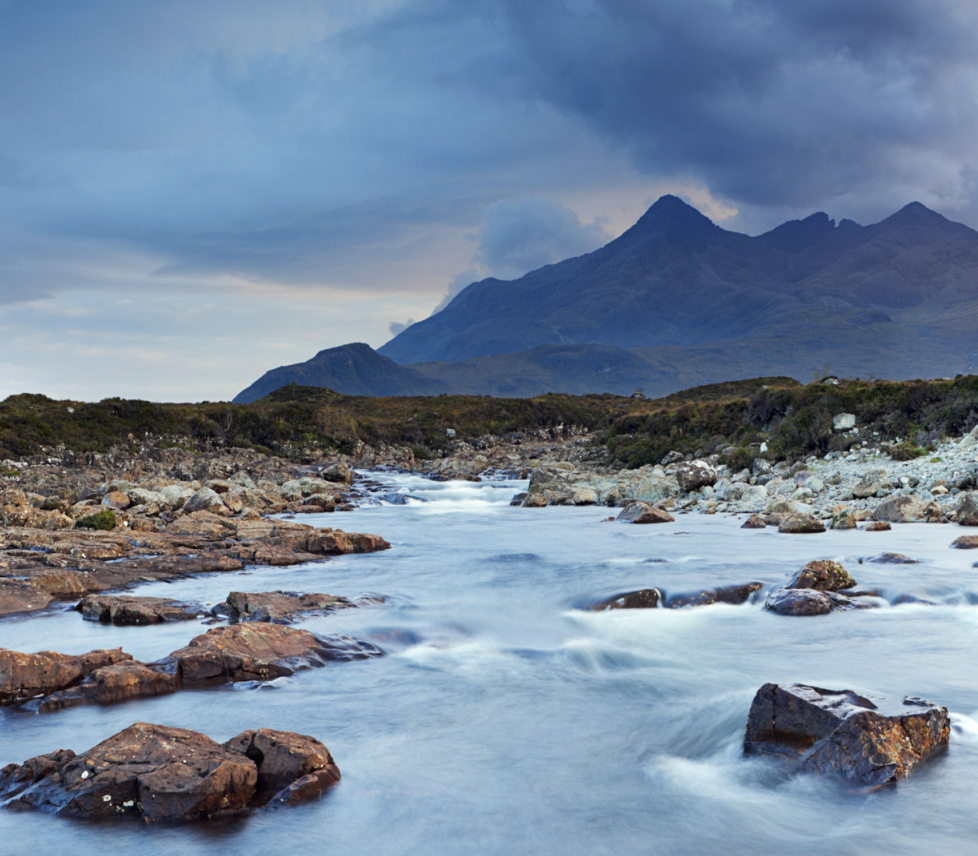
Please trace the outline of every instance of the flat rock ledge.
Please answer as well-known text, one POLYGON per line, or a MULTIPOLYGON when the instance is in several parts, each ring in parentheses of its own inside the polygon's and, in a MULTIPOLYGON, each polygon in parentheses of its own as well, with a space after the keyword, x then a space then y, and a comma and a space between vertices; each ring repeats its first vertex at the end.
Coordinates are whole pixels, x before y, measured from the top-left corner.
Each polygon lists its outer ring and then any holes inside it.
POLYGON ((236 591, 231 591, 225 601, 212 607, 211 611, 213 615, 227 618, 233 622, 255 621, 281 623, 288 623, 304 615, 311 613, 327 613, 338 609, 355 607, 354 603, 348 599, 324 593, 300 593, 280 591, 251 593, 236 591))
POLYGON ((771 754, 781 756, 794 764, 798 771, 841 778, 859 788, 872 789, 893 784, 909 775, 917 766, 947 749, 950 733, 950 721, 947 709, 920 698, 907 696, 901 704, 881 697, 860 695, 850 690, 831 690, 800 684, 786 686, 770 683, 757 690, 749 712, 744 744, 745 754, 771 754))
POLYGON ((87 620, 122 626, 144 626, 173 621, 192 620, 204 612, 203 608, 195 604, 189 604, 166 598, 134 596, 88 595, 75 608, 87 620))
POLYGON ((317 798, 340 779, 340 773, 327 747, 314 738, 290 732, 263 729, 246 731, 221 745, 198 731, 138 722, 78 756, 72 750, 60 750, 0 769, 0 803, 11 809, 36 809, 74 818, 103 819, 133 817, 148 821, 188 821, 243 813, 269 803, 289 804, 317 798))
POLYGON ((102 704, 172 693, 186 687, 255 681, 268 681, 327 663, 381 656, 384 652, 371 644, 342 635, 320 636, 305 630, 274 624, 250 623, 215 628, 192 639, 189 644, 156 662, 143 663, 118 649, 92 652, 76 657, 50 652, 27 654, 0 648, 0 705, 23 705, 28 711, 49 712, 84 704, 102 704))
POLYGON ((673 609, 722 603, 734 605, 739 605, 748 601, 754 593, 763 589, 763 584, 759 582, 752 582, 740 585, 724 586, 687 593, 676 594, 669 596, 662 588, 650 588, 618 594, 598 602, 590 606, 591 611, 656 608, 661 607, 673 609))

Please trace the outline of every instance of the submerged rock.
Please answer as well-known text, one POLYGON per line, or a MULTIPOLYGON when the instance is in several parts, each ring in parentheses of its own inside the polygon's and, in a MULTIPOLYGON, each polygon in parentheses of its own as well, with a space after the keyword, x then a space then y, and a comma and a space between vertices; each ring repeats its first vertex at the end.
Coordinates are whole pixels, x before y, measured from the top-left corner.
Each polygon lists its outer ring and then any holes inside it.
POLYGON ((138 698, 169 694, 177 691, 181 685, 180 676, 176 669, 159 664, 146 664, 132 659, 94 670, 81 684, 51 694, 41 699, 28 703, 25 707, 40 712, 51 712, 85 704, 107 704, 138 698))
POLYGON ((957 549, 978 549, 978 536, 961 536, 951 543, 950 547, 957 549))
POLYGON ((792 589, 815 589, 821 591, 837 591, 852 587, 857 584, 850 574, 840 563, 829 560, 815 560, 809 562, 792 576, 786 587, 792 589))
POLYGON ((723 603, 738 605, 746 602, 752 595, 764 586, 759 582, 750 582, 745 584, 719 587, 712 589, 705 589, 697 592, 677 594, 667 597, 663 590, 656 588, 643 589, 618 595, 596 604, 591 608, 596 611, 619 609, 636 609, 655 608, 661 605, 667 608, 678 608, 723 603))
POLYGON ((888 521, 875 521, 864 527, 864 531, 870 532, 891 531, 892 527, 888 521))
POLYGON ((748 718, 744 746, 745 754, 775 754, 797 760, 800 771, 840 777, 863 787, 876 787, 893 783, 909 775, 916 765, 947 749, 951 726, 947 709, 915 697, 906 697, 901 705, 876 696, 869 698, 847 690, 830 690, 799 684, 784 686, 766 683, 755 695, 748 718))
POLYGON ((867 558, 864 561, 868 563, 879 564, 918 564, 920 560, 916 560, 899 553, 891 552, 884 552, 875 556, 867 558))
POLYGON ((130 816, 149 821, 185 821, 241 812, 268 801, 268 790, 275 802, 293 802, 315 797, 341 777, 327 748, 314 738, 287 732, 263 730, 245 732, 222 745, 195 731, 138 722, 80 755, 65 750, 31 759, 20 765, 10 764, 0 772, 0 799, 7 799, 8 807, 43 810, 70 817, 101 819, 130 816))
POLYGON ((88 595, 75 608, 87 620, 110 624, 129 626, 141 626, 172 621, 189 620, 198 616, 201 611, 199 607, 164 598, 129 596, 88 595))
POLYGON ((354 605, 345 598, 322 593, 301 594, 281 591, 249 593, 232 591, 224 602, 213 607, 211 612, 216 615, 226 616, 233 621, 254 621, 286 623, 303 614, 311 612, 325 612, 354 605))
POLYGON ((674 522, 674 517, 662 509, 644 502, 632 502, 621 511, 616 519, 620 522, 638 524, 647 524, 669 522, 674 522))
POLYGON ((779 525, 778 531, 782 533, 794 534, 817 533, 821 533, 825 532, 825 527, 820 519, 811 514, 803 512, 798 512, 788 516, 781 521, 779 525))
POLYGON ((121 648, 96 650, 77 656, 67 655, 48 651, 31 654, 27 654, 0 648, 0 705, 16 704, 32 698, 61 690, 78 683, 97 669, 122 661, 132 660, 131 655, 122 652, 121 648))
POLYGON ((876 604, 857 601, 851 597, 836 592, 811 589, 780 588, 769 593, 764 604, 765 609, 784 615, 803 616, 810 616, 826 614, 834 610, 857 608, 870 608, 876 604))
POLYGON ((596 611, 616 609, 635 609, 656 608, 663 599, 663 594, 659 589, 650 588, 631 592, 620 594, 594 605, 592 609, 596 611))
POLYGON ((767 525, 765 521, 758 514, 753 514, 744 522, 741 528, 746 529, 764 529, 767 525))

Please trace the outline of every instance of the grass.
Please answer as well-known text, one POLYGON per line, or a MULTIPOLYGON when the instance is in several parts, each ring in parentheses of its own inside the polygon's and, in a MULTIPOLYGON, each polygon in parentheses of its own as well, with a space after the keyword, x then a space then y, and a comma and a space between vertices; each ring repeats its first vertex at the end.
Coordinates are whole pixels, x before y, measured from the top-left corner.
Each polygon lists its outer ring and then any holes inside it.
POLYGON ((110 531, 114 529, 116 525, 116 518, 114 512, 108 508, 91 515, 87 516, 76 521, 76 528, 81 528, 104 531, 110 531))

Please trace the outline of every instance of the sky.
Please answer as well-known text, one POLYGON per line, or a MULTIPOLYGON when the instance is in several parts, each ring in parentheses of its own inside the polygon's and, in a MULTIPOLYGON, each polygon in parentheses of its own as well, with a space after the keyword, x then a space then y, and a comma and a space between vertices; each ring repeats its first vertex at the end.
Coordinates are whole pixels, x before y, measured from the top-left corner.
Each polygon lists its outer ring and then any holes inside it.
POLYGON ((591 251, 624 231, 664 192, 680 195, 725 228, 756 234, 816 211, 871 224, 915 199, 956 220, 978 228, 978 7, 970 0, 344 0, 0 0, 0 398, 24 391, 87 401, 112 396, 174 401, 228 400, 271 367, 306 360, 322 349, 360 340, 377 348, 407 324, 427 317, 467 284, 491 275, 508 280, 553 261, 591 251))

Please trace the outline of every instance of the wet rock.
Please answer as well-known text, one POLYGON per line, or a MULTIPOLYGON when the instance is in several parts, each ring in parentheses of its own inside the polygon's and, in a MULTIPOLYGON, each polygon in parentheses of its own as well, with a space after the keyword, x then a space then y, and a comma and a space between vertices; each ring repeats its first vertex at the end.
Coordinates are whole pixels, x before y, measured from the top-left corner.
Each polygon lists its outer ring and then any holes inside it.
POLYGON ((677 608, 706 605, 721 603, 739 605, 747 602, 753 594, 763 588, 763 582, 750 582, 745 584, 720 587, 713 589, 708 589, 693 593, 670 596, 665 601, 666 608, 677 608))
POLYGON ((805 616, 823 615, 835 610, 841 610, 855 608, 869 608, 875 604, 860 602, 837 592, 808 589, 779 588, 770 592, 765 600, 764 608, 782 615, 805 616))
POLYGON ((157 664, 146 664, 133 660, 121 662, 95 670, 80 684, 51 694, 39 700, 29 703, 24 707, 41 712, 51 712, 85 704, 107 704, 139 698, 170 694, 181 688, 180 677, 176 669, 157 664))
POLYGON ((961 536, 951 543, 950 547, 957 549, 978 549, 978 536, 961 536))
POLYGON ((857 523, 854 514, 850 511, 847 510, 838 512, 833 515, 830 528, 834 530, 849 530, 857 528, 857 523))
POLYGON ((785 587, 791 589, 814 589, 820 591, 837 591, 855 586, 856 582, 848 572, 840 563, 829 560, 816 560, 808 563, 793 575, 785 587))
POLYGON ((871 698, 846 690, 830 690, 798 684, 787 686, 766 683, 756 694, 749 713, 744 745, 746 754, 775 754, 796 760, 800 771, 840 777, 860 787, 876 787, 891 784, 909 775, 916 766, 945 750, 949 742, 950 724, 947 709, 915 697, 906 697, 902 705, 875 696, 871 698))
POLYGON ((925 504, 915 496, 895 496, 886 499, 876 507, 873 513, 874 521, 887 521, 893 523, 904 523, 911 522, 921 519, 925 516, 925 504))
POLYGON ((549 502, 546 496, 540 492, 536 494, 529 494, 523 502, 522 507, 527 508, 540 508, 548 506, 549 502))
POLYGON ((619 609, 637 609, 656 608, 664 598, 662 593, 659 589, 649 588, 617 595, 599 603, 592 608, 596 611, 619 609))
POLYGON ((195 618, 201 611, 199 607, 164 598, 128 596, 88 595, 75 607, 85 619, 102 623, 129 626, 142 626, 170 621, 189 620, 195 618))
POLYGON ((760 516, 753 514, 745 521, 741 528, 746 529, 761 529, 766 528, 766 523, 760 516))
POLYGON ((864 531, 872 532, 891 531, 892 527, 888 521, 875 521, 864 527, 864 531))
POLYGON ((912 559, 903 554, 892 552, 884 552, 875 556, 867 558, 864 561, 868 563, 879 564, 918 564, 919 560, 912 559))
MULTIPOLYGON (((257 768, 257 792, 271 795, 274 800, 283 789, 289 788, 307 777, 312 777, 320 786, 320 792, 339 781, 340 773, 327 747, 315 738, 291 732, 259 729, 246 731, 225 742, 224 746, 253 760, 257 768)), ((289 794, 284 801, 295 801, 289 794)), ((308 784, 304 781, 300 787, 304 788, 308 784)))
POLYGON ((961 494, 956 505, 956 513, 957 521, 960 525, 969 526, 978 526, 978 491, 968 491, 961 494))
POLYGON ((254 621, 286 623, 303 614, 314 612, 326 612, 354 605, 346 598, 320 593, 301 594, 281 591, 250 593, 231 591, 224 602, 213 607, 211 612, 216 615, 226 616, 233 621, 254 621))
POLYGON ((669 522, 674 522, 674 518, 668 512, 644 502, 632 502, 619 513, 617 520, 620 522, 638 524, 647 524, 669 522))
POLYGON ((717 482, 717 471, 704 460, 695 460, 680 464, 676 470, 675 476, 681 489, 686 492, 696 490, 704 486, 711 486, 717 482))
POLYGON ((121 648, 95 650, 79 656, 75 656, 46 651, 32 654, 27 654, 0 648, 0 705, 16 704, 40 695, 45 695, 77 684, 96 669, 126 660, 132 660, 131 655, 123 653, 121 648))
POLYGON ((790 534, 821 533, 825 532, 825 527, 820 519, 811 514, 801 512, 792 514, 781 521, 778 528, 778 532, 790 534))
POLYGON ((265 681, 292 674, 302 669, 324 665, 327 661, 359 659, 382 655, 381 651, 368 643, 341 636, 320 637, 307 631, 276 624, 251 622, 216 628, 196 637, 186 646, 171 653, 168 659, 176 663, 183 683, 187 685, 216 681, 265 681))

